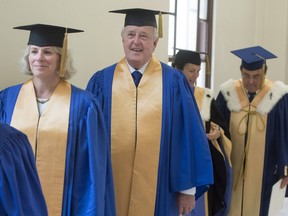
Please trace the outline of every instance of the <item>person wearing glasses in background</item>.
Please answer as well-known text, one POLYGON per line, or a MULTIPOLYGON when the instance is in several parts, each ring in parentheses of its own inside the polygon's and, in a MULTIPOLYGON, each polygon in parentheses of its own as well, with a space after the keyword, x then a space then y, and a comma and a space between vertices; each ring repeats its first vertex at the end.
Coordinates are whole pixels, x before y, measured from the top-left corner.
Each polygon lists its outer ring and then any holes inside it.
POLYGON ((277 181, 281 181, 280 187, 283 188, 287 186, 288 180, 288 138, 287 134, 288 128, 288 86, 279 81, 272 81, 266 78, 267 70, 266 60, 277 57, 267 50, 260 46, 254 46, 233 51, 231 52, 242 60, 240 67, 241 79, 235 80, 228 80, 220 86, 220 91, 217 97, 217 101, 220 109, 226 119, 230 129, 231 138, 233 145, 231 157, 233 174, 232 176, 233 184, 229 215, 233 216, 268 215, 272 188, 277 181))

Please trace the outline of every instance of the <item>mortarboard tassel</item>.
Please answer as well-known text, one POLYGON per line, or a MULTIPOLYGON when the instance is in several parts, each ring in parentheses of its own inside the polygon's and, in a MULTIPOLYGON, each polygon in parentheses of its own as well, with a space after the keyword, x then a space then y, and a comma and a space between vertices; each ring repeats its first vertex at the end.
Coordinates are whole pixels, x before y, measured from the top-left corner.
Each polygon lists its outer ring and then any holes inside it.
POLYGON ((68 41, 67 34, 68 36, 67 31, 67 27, 66 30, 64 37, 62 49, 62 53, 60 67, 60 76, 61 78, 65 77, 66 69, 67 52, 67 45, 68 41))
POLYGON ((206 75, 210 75, 211 73, 210 64, 209 57, 206 53, 206 75))
POLYGON ((265 59, 262 67, 261 79, 259 89, 261 90, 263 88, 265 79, 265 74, 266 62, 265 59))
POLYGON ((158 36, 159 38, 163 38, 163 31, 162 18, 162 14, 160 10, 159 14, 158 25, 159 26, 158 29, 158 36))

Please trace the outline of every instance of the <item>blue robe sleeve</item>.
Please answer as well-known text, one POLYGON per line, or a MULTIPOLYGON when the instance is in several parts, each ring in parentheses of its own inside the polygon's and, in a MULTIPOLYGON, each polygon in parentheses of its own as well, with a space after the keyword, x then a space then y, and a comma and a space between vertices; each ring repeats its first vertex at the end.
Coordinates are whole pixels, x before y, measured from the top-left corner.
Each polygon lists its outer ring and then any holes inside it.
MULTIPOLYGON (((277 174, 279 178, 283 178, 283 177, 288 174, 285 174, 285 170, 288 171, 288 138, 287 134, 288 130, 288 94, 286 94, 278 103, 273 112, 269 113, 267 122, 271 123, 275 123, 267 125, 267 129, 268 128, 275 131, 271 134, 275 134, 274 141, 277 145, 276 146, 276 154, 278 155, 277 160, 277 174)), ((267 133, 267 139, 269 143, 270 135, 270 131, 268 135, 267 133)))
POLYGON ((178 78, 178 86, 174 88, 173 102, 171 140, 171 165, 170 169, 171 175, 171 183, 173 191, 180 191, 195 187, 196 187, 196 199, 199 197, 208 189, 209 185, 213 184, 213 172, 211 156, 208 143, 198 108, 192 92, 185 78, 178 78))
POLYGON ((44 216, 48 215, 46 204, 42 191, 39 179, 31 146, 27 138, 24 134, 10 126, 2 123, 0 123, 0 198, 0 215, 39 215, 44 216))
MULTIPOLYGON (((73 134, 69 131, 70 134, 68 143, 73 142, 72 140, 76 139, 77 146, 75 150, 75 154, 74 172, 73 176, 69 176, 69 171, 73 165, 68 170, 66 177, 69 179, 73 179, 73 185, 67 188, 66 192, 71 201, 67 200, 65 205, 70 205, 70 207, 65 208, 72 212, 64 212, 64 215, 87 215, 100 216, 104 215, 106 216, 115 215, 115 208, 114 193, 111 162, 110 157, 110 150, 107 132, 102 112, 99 106, 98 101, 94 98, 89 106, 87 111, 80 120, 77 131, 77 134, 73 134)), ((71 113, 76 115, 80 114, 74 113, 74 109, 71 109, 71 113)))
POLYGON ((4 101, 3 92, 4 91, 0 91, 0 122, 2 122, 3 121, 4 123, 4 117, 5 119, 4 112, 4 104, 3 99, 4 101))
POLYGON ((92 76, 87 85, 86 90, 92 93, 95 95, 99 103, 101 108, 104 112, 104 118, 106 119, 107 115, 105 115, 106 109, 107 108, 109 112, 109 106, 111 102, 111 97, 112 90, 111 88, 113 80, 114 71, 116 67, 117 63, 112 65, 102 70, 98 71, 92 76))
POLYGON ((287 135, 288 127, 288 94, 286 94, 268 114, 267 123, 266 143, 265 160, 264 165, 265 169, 264 172, 263 185, 262 189, 266 192, 267 188, 271 188, 277 181, 285 176, 285 168, 287 172, 288 162, 288 139, 287 135))
MULTIPOLYGON (((112 93, 112 86, 114 71, 116 67, 117 64, 114 64, 97 72, 92 76, 87 85, 86 90, 90 92, 94 95, 96 96, 97 100, 98 101, 103 112, 104 117, 107 128, 108 134, 110 134, 111 126, 111 113, 112 93)), ((110 136, 109 138, 109 143, 110 141, 110 136)))
POLYGON ((96 97, 99 103, 101 108, 103 108, 102 106, 104 102, 103 91, 102 92, 103 84, 103 80, 104 78, 102 72, 96 72, 91 78, 88 83, 86 89, 86 90, 94 94, 96 97))
POLYGON ((22 84, 18 84, 18 85, 10 87, 7 88, 1 91, 0 92, 0 122, 4 122, 8 124, 10 124, 14 109, 15 104, 21 87, 22 87, 22 84))
POLYGON ((264 215, 268 214, 269 210, 269 206, 272 189, 273 185, 282 178, 285 174, 285 168, 287 172, 288 160, 288 139, 287 135, 288 127, 288 94, 285 94, 272 110, 268 113, 266 135, 264 167, 263 176, 262 188, 261 205, 260 215, 264 215))

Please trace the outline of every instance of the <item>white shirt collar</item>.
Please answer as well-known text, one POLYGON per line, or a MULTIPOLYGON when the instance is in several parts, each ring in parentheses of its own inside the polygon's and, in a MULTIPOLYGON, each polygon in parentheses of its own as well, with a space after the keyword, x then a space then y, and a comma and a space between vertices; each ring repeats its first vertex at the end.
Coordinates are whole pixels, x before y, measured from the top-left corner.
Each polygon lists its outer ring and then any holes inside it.
MULTIPOLYGON (((145 64, 141 67, 141 68, 136 71, 138 71, 142 74, 144 74, 145 68, 146 70, 148 63, 149 65, 150 60, 145 64)), ((129 64, 127 60, 126 61, 131 74, 137 69, 134 68, 130 65, 129 64)))

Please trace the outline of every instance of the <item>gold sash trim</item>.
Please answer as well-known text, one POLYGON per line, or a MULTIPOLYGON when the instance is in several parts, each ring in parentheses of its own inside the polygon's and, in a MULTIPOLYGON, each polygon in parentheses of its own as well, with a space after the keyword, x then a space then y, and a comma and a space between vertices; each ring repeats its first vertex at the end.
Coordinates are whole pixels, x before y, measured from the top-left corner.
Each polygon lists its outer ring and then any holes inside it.
POLYGON ((231 158, 232 146, 231 140, 227 137, 226 136, 224 131, 221 127, 220 129, 221 137, 220 135, 221 142, 224 148, 224 150, 226 154, 226 156, 228 160, 230 166, 232 166, 231 158))
MULTIPOLYGON (((245 155, 247 155, 249 150, 250 141, 251 133, 251 127, 248 127, 247 123, 252 116, 255 116, 256 120, 256 128, 259 132, 263 132, 264 131, 266 126, 264 121, 262 117, 256 110, 258 105, 270 89, 272 86, 272 82, 267 80, 266 80, 264 86, 261 91, 259 91, 255 98, 250 105, 250 102, 248 105, 248 110, 244 108, 241 109, 242 112, 246 113, 240 120, 239 122, 237 131, 239 135, 244 135, 244 137, 246 133, 248 134, 246 144, 244 156, 242 160, 242 164, 241 166, 242 168, 235 186, 236 187, 238 183, 240 177, 242 174, 244 179, 245 179, 246 171, 245 172, 244 162, 245 164, 247 159, 246 159, 245 155), (254 107, 251 109, 252 105, 254 107)), ((244 90, 244 87, 242 81, 238 83, 242 86, 236 86, 236 90, 238 94, 239 95, 243 98, 247 94, 243 94, 244 90)))
MULTIPOLYGON (((220 138, 224 148, 229 164, 231 165, 231 160, 230 158, 232 149, 232 145, 230 140, 226 137, 223 129, 221 127, 220 130, 220 138)), ((200 111, 202 110, 202 107, 205 94, 204 88, 200 88, 196 86, 195 85, 194 94, 197 105, 200 111)), ((211 140, 211 142, 218 151, 224 156, 220 146, 217 140, 211 140)), ((213 122, 211 122, 211 126, 214 125, 218 125, 213 122)), ((205 121, 203 120, 202 119, 204 126, 205 128, 205 121)), ((210 107, 206 110, 210 112, 210 107)), ((204 107, 203 109, 205 109, 204 107)))
MULTIPOLYGON (((240 80, 236 80, 234 83, 235 85, 235 89, 239 98, 240 104, 241 102, 241 107, 244 108, 248 106, 249 106, 249 100, 247 96, 246 92, 241 79, 240 80)), ((254 107, 257 107, 262 100, 270 89, 272 88, 273 84, 273 82, 267 79, 265 79, 264 85, 261 91, 260 89, 259 91, 256 95, 251 103, 254 107)))
POLYGON ((160 148, 161 129, 162 121, 162 70, 160 62, 152 58, 145 71, 137 89, 135 86, 130 72, 124 58, 116 66, 113 82, 112 93, 111 148, 112 156, 113 174, 115 187, 116 205, 117 216, 154 215, 154 210, 155 206, 160 148))
MULTIPOLYGON (((229 165, 232 166, 231 159, 232 145, 230 139, 227 138, 224 131, 221 127, 220 129, 220 143, 222 144, 224 152, 222 150, 218 141, 219 140, 210 140, 213 145, 224 158, 226 156, 228 161, 229 165), (225 153, 225 156, 224 155, 225 153)), ((216 125, 215 123, 211 122, 211 125, 216 125)))
POLYGON ((248 134, 243 156, 241 166, 241 170, 239 174, 238 180, 236 181, 235 186, 236 187, 241 177, 242 177, 245 179, 246 174, 246 170, 244 164, 248 163, 247 162, 246 154, 247 156, 249 153, 249 149, 251 136, 252 130, 247 123, 252 117, 253 116, 255 116, 256 126, 256 130, 260 132, 263 132, 265 129, 265 123, 261 115, 255 111, 251 111, 249 107, 249 110, 243 110, 241 111, 245 113, 244 115, 240 120, 237 130, 238 134, 241 135, 245 136, 246 132, 248 134), (259 123, 260 121, 261 125, 259 123))
POLYGON ((201 110, 204 96, 204 89, 202 88, 200 88, 196 86, 194 88, 194 96, 196 100, 197 105, 199 110, 201 110))
POLYGON ((60 81, 53 93, 49 101, 45 110, 39 118, 39 114, 32 79, 22 85, 14 109, 11 125, 17 128, 26 134, 32 146, 34 154, 36 150, 36 164, 47 206, 49 215, 61 216, 62 206, 63 189, 64 181, 65 169, 66 151, 70 106, 71 90, 71 85, 64 81, 60 81))
POLYGON ((11 121, 11 125, 26 134, 32 147, 34 153, 35 155, 35 147, 36 143, 37 131, 39 116, 36 97, 35 95, 34 86, 32 80, 29 80, 23 84, 19 92, 15 105, 12 118, 11 121))
POLYGON ((263 119, 261 115, 255 111, 255 107, 254 106, 254 111, 251 111, 251 109, 247 110, 242 110, 245 114, 240 120, 239 122, 237 132, 238 130, 239 135, 244 135, 248 132, 248 135, 250 131, 248 131, 249 128, 247 126, 247 122, 249 118, 249 117, 254 115, 256 118, 256 129, 259 131, 264 131, 265 129, 265 124, 263 119))
POLYGON ((261 101, 269 90, 271 86, 269 81, 266 81, 262 90, 260 90, 250 105, 241 81, 236 83, 236 90, 242 105, 242 109, 238 112, 231 112, 230 123, 230 130, 232 137, 232 141, 233 145, 232 152, 233 180, 233 186, 231 203, 229 216, 248 215, 259 215, 261 198, 263 170, 265 149, 265 139, 267 119, 267 115, 263 115, 257 112, 257 106, 261 101), (245 137, 246 131, 248 136, 245 145, 245 137), (249 117, 249 125, 246 124, 249 117))

